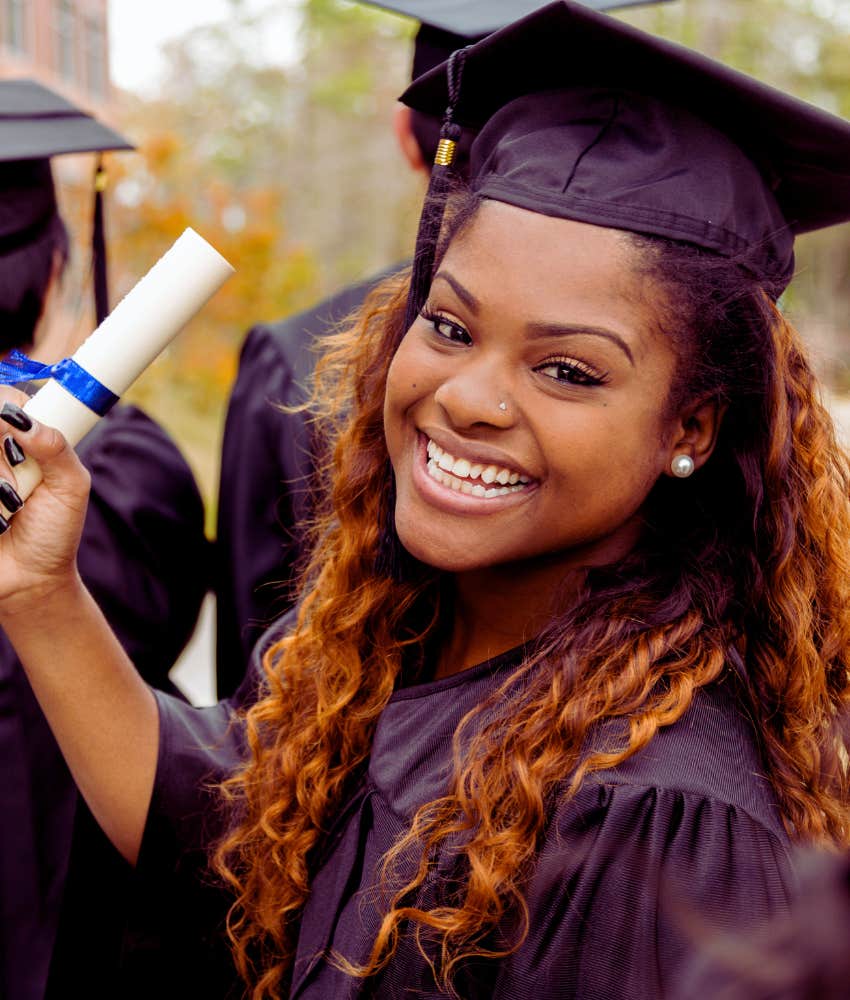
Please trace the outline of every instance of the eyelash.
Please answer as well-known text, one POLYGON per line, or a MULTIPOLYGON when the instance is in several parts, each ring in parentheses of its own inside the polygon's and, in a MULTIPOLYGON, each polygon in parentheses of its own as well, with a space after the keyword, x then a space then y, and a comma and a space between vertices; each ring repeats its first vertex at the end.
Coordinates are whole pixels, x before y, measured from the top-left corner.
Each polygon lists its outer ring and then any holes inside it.
POLYGON ((453 343, 461 343, 467 345, 472 344, 472 338, 466 329, 459 324, 445 316, 435 311, 426 304, 422 308, 420 312, 421 317, 432 325, 436 334, 443 339, 453 343), (449 326, 452 330, 460 335, 460 337, 447 336, 439 330, 440 323, 449 326))
MULTIPOLYGON (((584 362, 566 357, 553 357, 536 366, 534 371, 542 373, 546 368, 557 366, 567 372, 567 378, 547 377, 558 383, 583 386, 600 386, 608 382, 609 376, 607 372, 598 373, 584 362)), ((421 318, 431 324, 437 336, 451 343, 461 343, 468 346, 473 342, 469 333, 463 326, 434 310, 426 303, 420 311, 421 318), (448 336, 440 331, 440 325, 448 326, 457 336, 448 336)))
POLYGON ((608 383, 609 377, 607 372, 599 373, 583 362, 575 359, 564 357, 555 357, 547 360, 535 367, 534 371, 542 373, 546 368, 555 367, 566 370, 568 377, 562 378, 547 376, 557 383, 584 386, 600 386, 608 383))

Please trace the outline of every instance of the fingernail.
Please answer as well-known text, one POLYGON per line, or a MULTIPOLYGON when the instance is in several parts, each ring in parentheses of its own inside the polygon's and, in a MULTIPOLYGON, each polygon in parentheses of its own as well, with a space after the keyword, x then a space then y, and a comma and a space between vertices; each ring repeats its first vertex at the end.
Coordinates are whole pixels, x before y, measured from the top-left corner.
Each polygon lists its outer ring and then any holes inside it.
POLYGON ((0 501, 3 505, 10 513, 14 513, 20 509, 23 505, 23 500, 10 483, 4 480, 0 479, 0 501))
POLYGON ((3 444, 5 454, 8 462, 11 467, 18 465, 24 461, 26 457, 23 450, 17 442, 12 437, 5 437, 3 444))
POLYGON ((0 514, 0 534, 2 534, 8 529, 10 525, 8 520, 0 514))
POLYGON ((13 403, 5 402, 0 410, 0 417, 9 424, 19 430, 23 431, 27 431, 31 429, 33 425, 31 418, 24 412, 22 408, 13 403))

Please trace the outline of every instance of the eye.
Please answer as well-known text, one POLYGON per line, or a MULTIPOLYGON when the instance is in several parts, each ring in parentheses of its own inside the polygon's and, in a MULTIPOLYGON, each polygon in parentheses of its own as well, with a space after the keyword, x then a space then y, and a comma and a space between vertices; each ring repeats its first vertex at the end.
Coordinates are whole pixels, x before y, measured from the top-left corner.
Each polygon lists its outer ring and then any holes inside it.
POLYGON ((466 345, 472 345, 472 338, 466 329, 455 321, 433 310, 426 305, 422 309, 420 314, 423 319, 430 323, 438 336, 449 341, 466 345))
POLYGON ((555 358, 548 360, 537 366, 534 370, 561 384, 584 386, 604 385, 608 379, 607 373, 596 371, 585 363, 576 359, 564 358, 555 358))

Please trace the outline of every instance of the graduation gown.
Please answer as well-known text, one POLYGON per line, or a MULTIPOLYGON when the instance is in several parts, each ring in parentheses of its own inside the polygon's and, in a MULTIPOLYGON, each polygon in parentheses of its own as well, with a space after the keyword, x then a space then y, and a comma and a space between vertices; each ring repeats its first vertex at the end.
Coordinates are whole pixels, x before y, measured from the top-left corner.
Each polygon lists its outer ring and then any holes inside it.
POLYGON ((398 267, 347 288, 313 308, 279 323, 255 326, 248 333, 241 352, 238 372, 230 397, 224 427, 215 552, 216 565, 217 629, 216 650, 218 697, 232 696, 246 672, 253 648, 267 628, 293 604, 292 586, 300 550, 299 528, 309 513, 309 483, 312 449, 309 422, 304 413, 282 413, 278 405, 302 403, 317 356, 314 344, 357 308, 372 288, 398 267))
MULTIPOLYGON (((6 1000, 40 1000, 45 994, 49 963, 54 956, 54 995, 69 996, 74 985, 93 997, 99 971, 108 967, 111 943, 116 961, 120 940, 120 893, 127 880, 126 867, 95 825, 78 793, 12 647, 0 632, 0 753, 3 763, 0 801, 0 995, 6 1000), (92 962, 91 946, 98 942, 98 962, 92 962)), ((116 406, 79 445, 78 453, 92 475, 90 500, 79 552, 79 571, 141 675, 152 685, 172 689, 167 674, 191 634, 208 581, 208 553, 203 531, 203 505, 191 471, 168 435, 136 406, 116 406)))
MULTIPOLYGON (((785 908, 792 888, 788 841, 756 747, 755 737, 730 680, 699 691, 686 715, 620 767, 588 776, 576 797, 554 809, 527 890, 531 931, 519 950, 502 961, 480 962, 463 969, 455 986, 465 1000, 575 998, 597 1000, 675 996, 705 926, 740 931, 785 908)), ((367 771, 340 810, 316 862, 311 891, 300 922, 291 996, 311 1000, 357 997, 442 997, 417 949, 406 939, 382 976, 365 982, 348 978, 325 958, 332 949, 358 962, 367 956, 381 917, 373 894, 380 859, 408 826, 416 808, 446 791, 453 733, 464 713, 488 696, 522 655, 514 650, 449 678, 397 690, 379 719, 367 771)), ((205 850, 227 822, 209 785, 230 773, 244 756, 243 735, 232 701, 198 710, 159 694, 161 734, 155 786, 139 864, 139 875, 169 901, 166 909, 183 929, 169 996, 238 997, 240 990, 228 968, 220 926, 229 901, 205 873, 205 850)), ((436 859, 419 901, 432 905, 457 873, 457 856, 444 849, 436 859)))

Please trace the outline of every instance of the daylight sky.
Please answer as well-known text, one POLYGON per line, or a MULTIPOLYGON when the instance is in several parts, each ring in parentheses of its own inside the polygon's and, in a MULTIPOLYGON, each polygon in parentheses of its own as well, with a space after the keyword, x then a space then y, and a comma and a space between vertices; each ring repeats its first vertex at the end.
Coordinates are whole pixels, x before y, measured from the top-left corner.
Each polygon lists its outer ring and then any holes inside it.
MULTIPOLYGON (((119 87, 143 94, 155 91, 162 69, 161 45, 198 26, 219 21, 227 17, 230 6, 227 0, 109 0, 110 61, 112 82, 119 87)), ((280 16, 274 20, 258 42, 257 56, 260 61, 283 62, 292 57, 293 18, 291 12, 296 5, 296 0, 241 0, 246 8, 257 11, 273 8, 280 16)))

